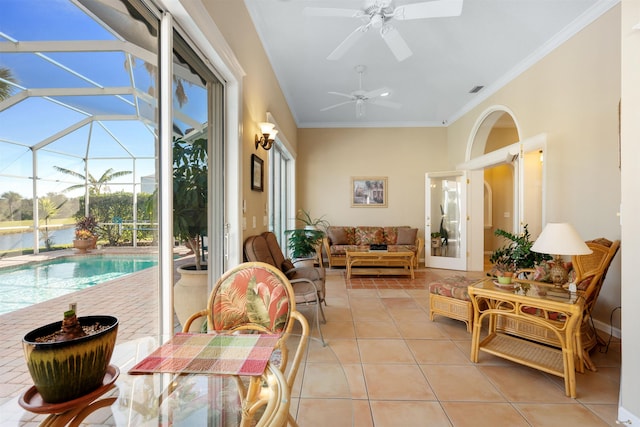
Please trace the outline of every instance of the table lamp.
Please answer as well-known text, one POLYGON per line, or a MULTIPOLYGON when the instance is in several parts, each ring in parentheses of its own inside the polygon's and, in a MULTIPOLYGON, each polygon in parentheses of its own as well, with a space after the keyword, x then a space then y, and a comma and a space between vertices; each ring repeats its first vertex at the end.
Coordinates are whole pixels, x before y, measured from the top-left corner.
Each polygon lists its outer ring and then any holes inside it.
POLYGON ((591 249, 588 247, 571 224, 567 223, 548 223, 530 249, 535 252, 550 254, 555 256, 552 267, 550 271, 550 277, 555 286, 560 287, 567 282, 567 272, 563 265, 561 255, 584 255, 592 253, 591 249))

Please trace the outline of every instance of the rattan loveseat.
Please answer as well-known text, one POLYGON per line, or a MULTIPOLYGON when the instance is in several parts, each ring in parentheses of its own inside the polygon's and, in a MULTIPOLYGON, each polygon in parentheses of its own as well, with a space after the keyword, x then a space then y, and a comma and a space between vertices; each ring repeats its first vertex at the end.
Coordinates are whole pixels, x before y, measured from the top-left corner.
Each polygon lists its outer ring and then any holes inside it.
MULTIPOLYGON (((418 236, 418 229, 407 226, 331 226, 326 229, 326 234, 323 240, 323 246, 328 258, 329 268, 346 266, 346 251, 368 251, 372 244, 381 245, 387 245, 388 250, 405 250, 414 252, 414 267, 418 267, 418 262, 424 246, 424 240, 418 236)), ((386 267, 395 267, 392 261, 378 261, 375 266, 386 267)))

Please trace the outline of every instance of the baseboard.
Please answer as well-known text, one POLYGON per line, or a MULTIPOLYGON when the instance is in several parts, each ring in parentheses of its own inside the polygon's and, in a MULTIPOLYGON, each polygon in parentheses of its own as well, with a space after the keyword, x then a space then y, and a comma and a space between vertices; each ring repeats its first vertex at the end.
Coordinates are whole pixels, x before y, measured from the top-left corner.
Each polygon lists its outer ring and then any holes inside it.
POLYGON ((616 421, 616 425, 640 425, 640 418, 627 410, 620 405, 618 408, 618 418, 616 421))
POLYGON ((615 337, 621 339, 621 332, 620 328, 612 327, 608 324, 604 322, 595 319, 593 320, 595 328, 608 336, 610 334, 615 337))

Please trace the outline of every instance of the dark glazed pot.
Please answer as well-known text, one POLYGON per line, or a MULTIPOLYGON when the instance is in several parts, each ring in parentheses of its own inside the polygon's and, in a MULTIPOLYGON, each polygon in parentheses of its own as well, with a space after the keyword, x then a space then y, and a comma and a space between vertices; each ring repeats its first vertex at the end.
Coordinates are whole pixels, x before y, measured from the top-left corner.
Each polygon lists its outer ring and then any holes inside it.
POLYGON ((28 368, 36 388, 44 401, 48 403, 60 403, 78 398, 96 389, 101 386, 114 349, 118 326, 118 319, 111 316, 88 316, 77 318, 82 327, 97 324, 108 327, 97 333, 63 342, 37 343, 36 339, 50 335, 60 330, 62 322, 55 322, 36 329, 26 334, 23 339, 23 348, 28 368))

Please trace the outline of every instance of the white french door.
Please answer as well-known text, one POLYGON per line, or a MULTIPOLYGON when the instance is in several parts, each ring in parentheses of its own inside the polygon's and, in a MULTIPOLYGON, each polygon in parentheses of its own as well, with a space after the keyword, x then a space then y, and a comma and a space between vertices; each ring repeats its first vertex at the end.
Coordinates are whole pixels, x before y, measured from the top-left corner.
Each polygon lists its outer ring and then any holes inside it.
POLYGON ((466 190, 467 180, 465 171, 426 173, 425 179, 425 267, 458 270, 465 270, 467 263, 466 223, 467 213, 466 190))

